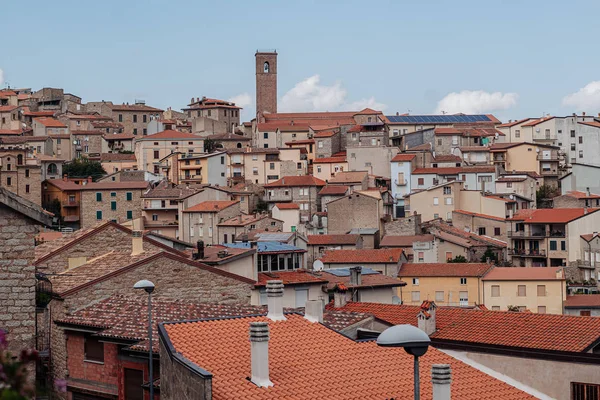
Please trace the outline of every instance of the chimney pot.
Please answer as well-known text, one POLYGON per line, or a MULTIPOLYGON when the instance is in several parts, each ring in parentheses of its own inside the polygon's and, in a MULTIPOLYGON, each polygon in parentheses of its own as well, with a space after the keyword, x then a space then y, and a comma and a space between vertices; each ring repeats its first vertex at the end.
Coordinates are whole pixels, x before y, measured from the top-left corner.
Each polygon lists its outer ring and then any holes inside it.
POLYGON ((334 289, 334 306, 335 308, 339 308, 344 307, 347 303, 347 290, 342 284, 341 288, 339 283, 334 289))
POLYGON ((267 280, 266 290, 268 299, 268 311, 267 318, 268 318, 274 321, 278 321, 287 320, 283 314, 283 294, 284 286, 282 280, 267 280))
POLYGON ((251 381, 259 387, 268 387, 273 386, 269 376, 269 362, 268 343, 270 338, 269 331, 269 327, 267 322, 251 322, 250 327, 251 357, 251 381))
POLYGON ((433 396, 433 400, 451 400, 451 369, 449 364, 433 364, 431 373, 432 375, 433 396))
POLYGON ((308 321, 322 323, 323 321, 323 305, 322 301, 318 300, 307 300, 305 307, 305 317, 308 321))

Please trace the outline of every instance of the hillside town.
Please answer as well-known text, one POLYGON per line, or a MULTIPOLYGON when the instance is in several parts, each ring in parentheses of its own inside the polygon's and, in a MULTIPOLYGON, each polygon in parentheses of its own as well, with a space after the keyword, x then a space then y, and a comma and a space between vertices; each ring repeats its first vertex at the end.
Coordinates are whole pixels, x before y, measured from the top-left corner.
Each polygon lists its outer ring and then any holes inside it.
POLYGON ((218 93, 189 93, 183 108, 160 108, 136 98, 124 103, 82 98, 65 87, 19 88, 8 86, 0 90, 0 324, 0 344, 17 356, 22 350, 35 351, 35 367, 30 368, 38 398, 75 400, 276 399, 411 399, 416 389, 425 400, 523 399, 600 400, 600 114, 542 115, 502 121, 492 114, 418 114, 382 111, 370 108, 311 112, 278 112, 277 77, 286 73, 275 50, 254 53, 256 115, 244 121, 241 107, 218 93), (401 329, 420 339, 401 341, 401 329))

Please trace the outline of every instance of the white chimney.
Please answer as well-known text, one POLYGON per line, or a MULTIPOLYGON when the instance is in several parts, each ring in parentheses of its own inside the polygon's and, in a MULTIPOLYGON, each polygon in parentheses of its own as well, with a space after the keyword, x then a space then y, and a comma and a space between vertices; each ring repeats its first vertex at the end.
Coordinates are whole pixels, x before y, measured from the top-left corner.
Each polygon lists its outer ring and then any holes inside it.
POLYGON ((268 280, 267 283, 266 289, 268 300, 268 312, 267 317, 274 321, 278 321, 287 320, 283 314, 283 292, 284 286, 281 280, 268 280))
POLYGON ((353 286, 360 286, 362 282, 361 275, 362 267, 360 266, 356 266, 351 268, 350 269, 350 285, 353 286))
POLYGON ((346 286, 340 283, 338 283, 334 288, 334 307, 336 308, 340 308, 345 306, 347 302, 347 290, 346 286))
POLYGON ((274 385, 269 378, 269 353, 268 349, 269 335, 269 327, 267 322, 251 322, 250 327, 251 357, 251 381, 259 387, 269 387, 274 385))
POLYGON ((322 301, 318 300, 307 300, 305 307, 305 317, 308 321, 313 322, 323 323, 323 305, 322 301))
POLYGON ((132 251, 131 255, 134 256, 138 255, 144 252, 143 245, 143 232, 138 230, 134 230, 132 233, 132 251))
POLYGON ((451 400, 451 369, 449 364, 433 364, 432 367, 432 378, 433 400, 451 400))

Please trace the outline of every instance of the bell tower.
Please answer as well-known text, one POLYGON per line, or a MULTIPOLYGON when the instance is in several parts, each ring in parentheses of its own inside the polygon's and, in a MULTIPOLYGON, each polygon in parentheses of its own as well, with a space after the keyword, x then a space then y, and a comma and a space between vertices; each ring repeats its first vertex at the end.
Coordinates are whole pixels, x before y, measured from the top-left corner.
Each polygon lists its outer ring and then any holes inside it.
POLYGON ((258 51, 255 53, 256 69, 256 112, 258 119, 264 113, 277 113, 277 53, 274 49, 273 51, 258 51))

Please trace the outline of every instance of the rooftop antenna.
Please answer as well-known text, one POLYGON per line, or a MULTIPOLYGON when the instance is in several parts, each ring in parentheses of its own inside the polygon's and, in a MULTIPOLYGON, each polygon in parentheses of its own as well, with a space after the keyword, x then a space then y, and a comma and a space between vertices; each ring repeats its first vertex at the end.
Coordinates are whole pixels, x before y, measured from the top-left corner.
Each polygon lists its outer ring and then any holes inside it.
POLYGON ((445 115, 447 112, 443 110, 441 111, 442 115, 445 115))

